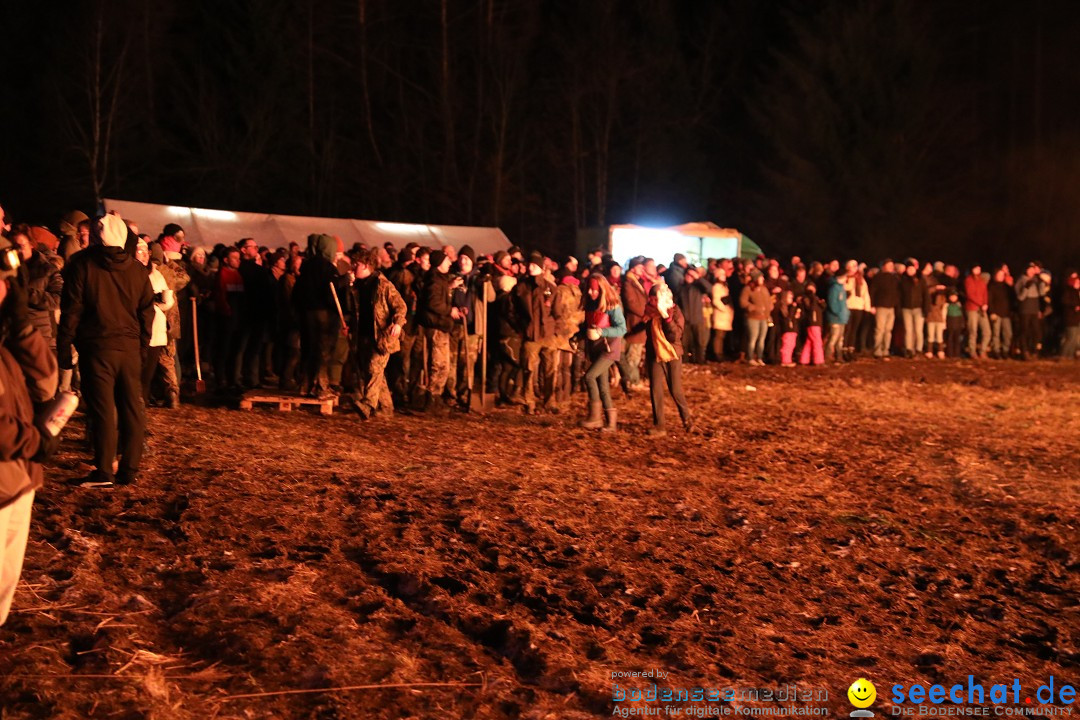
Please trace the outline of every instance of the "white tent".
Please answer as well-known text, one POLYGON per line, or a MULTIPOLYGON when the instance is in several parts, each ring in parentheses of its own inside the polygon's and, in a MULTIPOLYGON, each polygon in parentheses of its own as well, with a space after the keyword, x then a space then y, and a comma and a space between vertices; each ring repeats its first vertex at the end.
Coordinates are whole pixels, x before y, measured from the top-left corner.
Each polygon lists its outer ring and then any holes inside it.
POLYGON ((340 237, 347 249, 357 242, 373 246, 391 242, 399 249, 409 242, 431 247, 470 245, 478 255, 491 254, 510 247, 510 242, 500 228, 412 224, 348 219, 277 215, 161 205, 121 200, 105 199, 106 210, 119 212, 124 219, 135 222, 141 232, 156 236, 167 223, 176 223, 182 227, 189 244, 209 248, 218 243, 232 245, 242 238, 252 237, 260 244, 271 248, 284 247, 294 241, 305 247, 308 234, 323 233, 340 237))

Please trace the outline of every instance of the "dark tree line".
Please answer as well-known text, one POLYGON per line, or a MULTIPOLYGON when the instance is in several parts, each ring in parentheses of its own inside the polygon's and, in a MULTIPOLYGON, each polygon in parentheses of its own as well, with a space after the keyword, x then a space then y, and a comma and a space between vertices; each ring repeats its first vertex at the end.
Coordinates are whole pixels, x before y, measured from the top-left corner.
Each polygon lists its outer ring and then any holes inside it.
POLYGON ((270 212, 501 226, 516 241, 555 250, 569 248, 575 228, 627 221, 676 223, 701 218, 739 227, 770 249, 870 255, 910 252, 966 257, 1014 250, 1018 233, 1049 262, 1069 260, 1063 237, 1080 229, 1080 214, 1070 201, 1080 162, 1071 162, 1080 138, 1062 98, 1076 96, 1076 78, 1056 69, 1069 53, 1068 3, 1045 0, 1025 9, 997 0, 946 5, 904 0, 827 0, 811 3, 515 0, 89 0, 71 5, 61 22, 49 9, 9 3, 1 12, 13 39, 2 51, 14 104, 2 123, 6 154, 3 202, 47 222, 59 202, 88 209, 102 196, 270 212))

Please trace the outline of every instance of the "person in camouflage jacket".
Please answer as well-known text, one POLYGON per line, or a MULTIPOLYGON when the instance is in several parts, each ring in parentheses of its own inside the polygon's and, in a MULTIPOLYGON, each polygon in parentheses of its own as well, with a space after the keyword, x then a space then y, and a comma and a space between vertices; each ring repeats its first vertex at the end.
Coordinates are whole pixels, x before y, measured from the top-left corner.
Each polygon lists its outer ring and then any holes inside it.
POLYGON ((356 255, 353 261, 354 280, 347 295, 348 316, 352 352, 360 384, 355 400, 357 411, 366 419, 377 412, 392 413, 394 407, 385 372, 389 356, 401 350, 401 334, 407 318, 407 306, 394 284, 379 272, 377 250, 367 250, 356 255))

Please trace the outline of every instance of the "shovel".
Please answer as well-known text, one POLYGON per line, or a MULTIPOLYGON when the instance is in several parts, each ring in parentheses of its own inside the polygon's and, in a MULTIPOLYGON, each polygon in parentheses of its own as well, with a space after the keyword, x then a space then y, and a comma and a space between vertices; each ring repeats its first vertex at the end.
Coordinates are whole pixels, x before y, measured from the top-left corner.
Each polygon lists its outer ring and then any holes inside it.
MULTIPOLYGON (((474 324, 478 341, 477 351, 481 365, 480 372, 480 386, 479 395, 473 392, 474 375, 473 366, 473 355, 469 351, 467 364, 468 382, 468 411, 480 414, 486 414, 495 410, 494 395, 486 392, 487 380, 486 344, 487 336, 487 299, 485 291, 480 302, 473 305, 476 313, 474 324)), ((466 348, 468 348, 467 322, 465 326, 466 342, 466 348)))
POLYGON ((197 378, 195 382, 195 393, 198 394, 205 392, 206 386, 202 377, 197 314, 197 301, 195 297, 191 297, 192 315, 192 329, 194 345, 195 362, 197 378))

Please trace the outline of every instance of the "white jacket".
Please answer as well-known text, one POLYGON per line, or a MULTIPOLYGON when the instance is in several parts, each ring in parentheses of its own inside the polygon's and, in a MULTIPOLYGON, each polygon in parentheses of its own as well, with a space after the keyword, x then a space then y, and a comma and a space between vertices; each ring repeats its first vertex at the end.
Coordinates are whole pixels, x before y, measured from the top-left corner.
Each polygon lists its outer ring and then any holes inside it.
POLYGON ((860 283, 855 276, 850 276, 845 274, 841 279, 842 284, 846 292, 846 299, 848 310, 858 310, 863 311, 870 310, 872 306, 868 287, 868 283, 865 278, 861 278, 861 292, 857 292, 857 287, 860 283))
POLYGON ((173 291, 169 289, 168 285, 163 276, 157 268, 153 268, 150 272, 150 278, 152 289, 155 295, 161 293, 163 301, 154 303, 155 310, 150 347, 165 347, 168 343, 166 313, 175 305, 175 299, 173 291))

